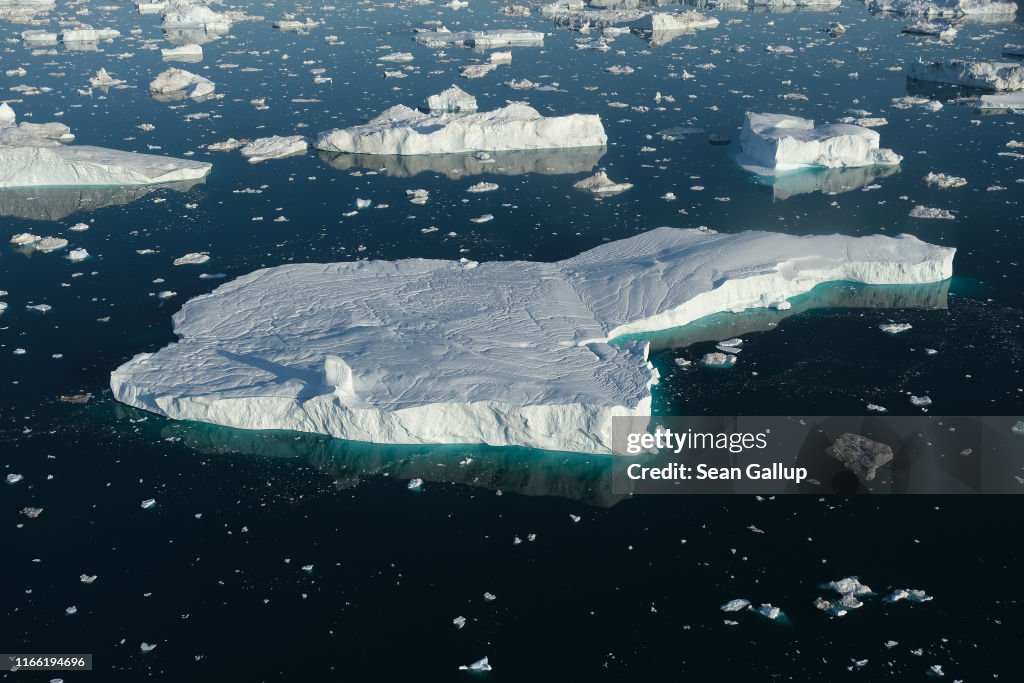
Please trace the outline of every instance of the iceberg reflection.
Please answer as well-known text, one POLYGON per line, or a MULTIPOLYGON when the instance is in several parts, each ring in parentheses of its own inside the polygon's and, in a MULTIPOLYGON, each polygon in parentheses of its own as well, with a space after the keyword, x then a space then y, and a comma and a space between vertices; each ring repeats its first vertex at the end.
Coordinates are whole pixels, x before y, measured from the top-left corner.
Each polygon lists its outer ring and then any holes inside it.
POLYGON ((838 194, 862 188, 877 180, 891 176, 900 172, 900 166, 876 166, 829 168, 812 168, 783 173, 773 176, 756 176, 756 182, 771 187, 774 200, 784 200, 798 195, 819 192, 830 194, 838 194))
POLYGON ((373 170, 394 177, 410 177, 423 173, 437 173, 452 179, 475 175, 488 174, 512 176, 533 173, 545 175, 575 174, 589 172, 597 165, 608 149, 604 146, 571 149, 489 152, 485 161, 472 154, 413 155, 409 156, 358 154, 319 151, 320 159, 333 168, 344 171, 355 169, 373 170))
POLYGON ((144 186, 63 186, 6 188, 0 189, 0 216, 49 221, 58 221, 78 212, 94 210, 110 206, 129 204, 159 189, 168 189, 186 193, 196 185, 205 182, 205 179, 195 180, 144 186))

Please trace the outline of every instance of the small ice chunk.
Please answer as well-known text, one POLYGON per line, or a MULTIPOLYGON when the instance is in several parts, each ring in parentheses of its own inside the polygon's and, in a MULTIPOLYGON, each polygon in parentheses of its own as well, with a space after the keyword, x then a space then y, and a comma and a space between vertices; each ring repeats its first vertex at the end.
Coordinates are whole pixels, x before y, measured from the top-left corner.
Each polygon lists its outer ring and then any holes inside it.
POLYGON ((150 509, 156 506, 156 499, 147 499, 142 501, 140 505, 142 509, 150 509))
POLYGON ((418 491, 422 490, 424 482, 422 478, 417 477, 410 480, 407 485, 407 489, 411 491, 418 491))
POLYGON ((491 671, 492 668, 488 661, 488 657, 484 657, 468 665, 461 665, 458 670, 481 671, 491 671))
POLYGON ((211 259, 209 255, 205 253, 192 252, 173 260, 173 266, 192 265, 197 265, 205 263, 211 259))
POLYGON ((736 598, 738 599, 733 599, 720 606, 720 610, 724 612, 737 612, 745 609, 751 604, 749 600, 736 598))
POLYGON ((826 449, 826 453, 840 462, 847 468, 863 480, 870 481, 874 479, 878 468, 892 461, 893 457, 892 448, 886 444, 869 439, 863 436, 851 433, 844 433, 830 447, 826 449))

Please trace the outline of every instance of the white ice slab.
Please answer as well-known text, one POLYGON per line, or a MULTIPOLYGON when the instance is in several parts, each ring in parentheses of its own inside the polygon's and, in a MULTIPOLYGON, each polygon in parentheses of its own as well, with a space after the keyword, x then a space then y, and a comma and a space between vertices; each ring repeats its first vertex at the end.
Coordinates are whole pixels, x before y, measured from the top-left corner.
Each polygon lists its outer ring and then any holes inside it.
POLYGON ((916 80, 952 84, 976 88, 999 91, 1015 91, 1024 89, 1024 64, 1017 62, 995 62, 960 60, 930 62, 919 61, 910 65, 908 72, 909 77, 916 80))
POLYGON ((613 337, 677 327, 712 313, 767 306, 832 280, 875 284, 927 283, 951 277, 954 249, 926 244, 912 236, 797 236, 760 232, 721 234, 706 231, 660 228, 629 239, 611 242, 558 263, 507 261, 483 263, 419 259, 290 265, 256 271, 188 302, 173 318, 178 341, 154 353, 139 354, 111 374, 112 393, 119 401, 167 416, 248 429, 286 429, 382 443, 482 443, 601 453, 610 452, 612 416, 649 416, 656 372, 647 361, 647 342, 608 344, 613 337))

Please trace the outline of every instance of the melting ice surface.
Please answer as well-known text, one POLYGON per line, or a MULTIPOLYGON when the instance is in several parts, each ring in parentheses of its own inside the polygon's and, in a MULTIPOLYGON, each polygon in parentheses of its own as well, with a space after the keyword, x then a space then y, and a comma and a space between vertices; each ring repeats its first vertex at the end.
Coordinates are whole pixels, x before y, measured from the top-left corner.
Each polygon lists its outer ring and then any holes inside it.
POLYGON ((111 386, 118 401, 173 417, 251 429, 288 429, 381 443, 487 443, 568 451, 609 452, 613 416, 649 416, 656 372, 647 361, 647 343, 608 344, 616 337, 680 326, 712 313, 770 306, 830 280, 892 285, 934 282, 951 277, 954 249, 930 245, 906 234, 898 237, 794 236, 762 232, 726 233, 664 228, 610 243, 557 263, 408 260, 291 265, 256 271, 189 302, 174 318, 179 341, 153 354, 140 354, 111 374, 111 386))

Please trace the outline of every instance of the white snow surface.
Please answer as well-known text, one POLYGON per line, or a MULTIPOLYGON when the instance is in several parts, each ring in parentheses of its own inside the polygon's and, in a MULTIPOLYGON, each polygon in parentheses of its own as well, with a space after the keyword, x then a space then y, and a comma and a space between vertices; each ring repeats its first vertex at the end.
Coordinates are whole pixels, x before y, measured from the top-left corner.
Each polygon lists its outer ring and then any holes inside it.
POLYGON ((182 69, 171 68, 162 72, 149 84, 150 93, 158 97, 187 97, 197 100, 205 98, 213 94, 215 90, 215 84, 207 78, 182 69))
POLYGON ((613 338, 679 326, 713 313, 766 306, 830 280, 872 284, 923 283, 950 278, 955 250, 922 242, 913 236, 798 236, 761 232, 725 234, 689 229, 659 228, 625 240, 610 242, 561 262, 406 260, 287 265, 256 271, 186 303, 172 320, 179 340, 154 353, 141 353, 111 373, 112 394, 121 402, 170 417, 248 429, 296 430, 377 443, 480 443, 599 453, 612 451, 612 416, 649 417, 657 372, 648 362, 645 340, 608 344, 613 338))
POLYGON ((545 117, 527 104, 513 103, 505 107, 486 112, 436 112, 424 113, 403 105, 393 106, 368 123, 344 129, 336 129, 319 134, 315 148, 328 151, 374 154, 411 155, 498 151, 575 148, 603 146, 608 142, 599 115, 575 114, 557 117, 545 117))
POLYGON ((40 124, 23 123, 17 126, 0 126, 0 187, 120 185, 143 185, 201 179, 209 173, 212 164, 175 158, 121 151, 91 146, 74 146, 62 144, 74 137, 66 126, 58 123, 40 124))
POLYGON ((960 60, 930 62, 918 61, 909 66, 908 77, 916 80, 951 84, 996 91, 1018 91, 1024 89, 1024 64, 1017 62, 996 62, 960 60))
POLYGON ((219 13, 202 4, 197 4, 187 0, 178 0, 169 3, 163 11, 163 17, 161 25, 164 28, 192 28, 210 31, 225 31, 230 29, 232 21, 227 15, 219 13))
POLYGON ((274 136, 255 139, 240 149, 240 154, 248 158, 250 164, 273 159, 278 159, 305 153, 308 147, 308 142, 303 136, 296 135, 292 136, 274 136))
POLYGON ((463 90, 456 85, 452 86, 438 94, 428 97, 426 101, 427 106, 431 111, 452 112, 475 112, 478 108, 476 98, 463 90))
POLYGON ((781 114, 762 114, 747 112, 740 137, 743 156, 740 162, 761 174, 811 167, 835 168, 880 165, 898 165, 903 158, 889 149, 879 148, 880 134, 876 131, 852 124, 828 124, 816 126, 812 120, 781 114))
POLYGON ((691 31, 717 27, 720 23, 717 18, 705 15, 697 11, 686 11, 682 12, 656 12, 639 22, 639 28, 655 32, 666 31, 691 31))
POLYGON ((868 5, 870 10, 876 12, 890 12, 910 16, 921 16, 933 18, 940 17, 954 17, 988 15, 1013 15, 1017 10, 1017 4, 1013 2, 1001 2, 989 0, 871 0, 868 5))

